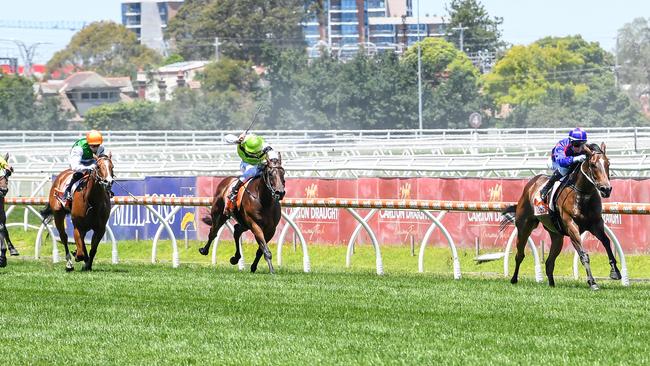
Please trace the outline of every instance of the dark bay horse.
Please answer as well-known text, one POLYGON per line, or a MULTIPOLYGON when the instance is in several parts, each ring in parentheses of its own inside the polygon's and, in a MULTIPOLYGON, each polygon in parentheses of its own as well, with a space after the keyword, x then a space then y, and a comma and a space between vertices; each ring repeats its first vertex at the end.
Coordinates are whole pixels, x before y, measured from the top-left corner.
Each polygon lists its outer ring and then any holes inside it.
MULTIPOLYGON (((246 188, 240 206, 233 213, 233 217, 238 221, 234 228, 235 254, 229 259, 232 265, 237 264, 241 257, 239 242, 242 234, 250 229, 258 244, 258 249, 254 260, 251 266, 251 272, 255 272, 262 254, 268 264, 270 273, 274 273, 272 262, 272 255, 267 244, 273 236, 281 217, 281 207, 280 202, 284 196, 285 190, 284 168, 282 167, 280 153, 267 160, 261 176, 252 179, 246 188)), ((229 177, 222 180, 216 189, 210 215, 203 218, 203 222, 211 226, 207 242, 204 247, 198 249, 203 256, 208 254, 210 246, 221 226, 227 221, 228 217, 223 215, 224 207, 231 184, 238 177, 229 177)))
MULTIPOLYGON (((4 206, 4 199, 9 189, 8 184, 8 179, 15 169, 9 165, 4 168, 0 168, 0 267, 6 267, 7 263, 6 254, 7 248, 8 248, 12 256, 16 256, 20 254, 15 248, 9 237, 8 231, 6 227, 6 216, 4 206)), ((9 158, 9 154, 7 153, 4 158, 6 162, 9 158)))
MULTIPOLYGON (((72 207, 70 212, 74 230, 74 239, 76 244, 75 261, 85 261, 82 270, 92 270, 92 265, 100 240, 104 236, 111 209, 111 203, 109 193, 114 180, 113 165, 110 154, 97 157, 96 168, 87 173, 87 178, 84 186, 73 193, 72 207), (93 231, 90 254, 88 254, 84 240, 86 233, 93 231)), ((54 218, 55 224, 66 252, 66 271, 74 270, 71 254, 68 247, 68 236, 65 230, 65 218, 68 211, 57 196, 57 192, 64 192, 69 177, 74 173, 69 169, 59 174, 53 183, 49 196, 49 202, 42 212, 44 222, 51 214, 54 218)))
MULTIPOLYGON (((621 279, 621 275, 611 248, 610 241, 604 230, 604 222, 602 216, 602 204, 601 197, 606 198, 610 196, 612 189, 609 179, 609 160, 606 155, 606 148, 604 143, 599 146, 594 143, 584 147, 588 159, 583 162, 567 177, 572 183, 560 192, 556 198, 559 217, 563 228, 558 232, 550 221, 542 218, 544 226, 551 238, 551 248, 545 264, 545 268, 550 286, 555 286, 553 275, 555 261, 561 250, 564 236, 568 236, 580 259, 586 271, 590 288, 597 291, 598 286, 593 278, 588 255, 582 245, 581 234, 586 231, 590 232, 601 241, 607 252, 611 268, 610 277, 614 279, 621 279)), ((524 258, 524 251, 528 238, 533 230, 538 226, 541 219, 534 215, 533 199, 539 189, 548 179, 541 174, 533 178, 527 183, 517 204, 506 209, 503 214, 515 213, 514 221, 517 229, 517 244, 516 265, 511 283, 517 283, 520 265, 524 258)), ((507 225, 507 215, 502 230, 507 225)))

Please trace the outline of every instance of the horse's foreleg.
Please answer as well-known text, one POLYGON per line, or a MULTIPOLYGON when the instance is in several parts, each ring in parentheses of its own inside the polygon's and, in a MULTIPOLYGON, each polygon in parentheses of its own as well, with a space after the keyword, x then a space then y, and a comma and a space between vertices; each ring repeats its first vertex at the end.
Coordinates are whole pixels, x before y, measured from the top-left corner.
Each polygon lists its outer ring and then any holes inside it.
POLYGON ((6 248, 4 235, 0 232, 0 268, 6 267, 7 264, 6 253, 7 248, 6 248))
POLYGON ((64 222, 65 218, 65 214, 61 214, 55 213, 54 217, 55 225, 59 234, 60 239, 64 247, 66 259, 66 271, 73 271, 74 269, 72 258, 69 248, 68 243, 68 236, 65 230, 65 224, 64 222))
POLYGON ((241 258, 240 247, 240 242, 241 236, 245 230, 243 228, 240 224, 236 224, 234 227, 234 233, 233 237, 234 237, 235 252, 234 256, 230 258, 230 261, 231 265, 235 265, 238 263, 241 258))
POLYGON ((259 261, 261 258, 263 254, 263 252, 259 247, 256 252, 255 258, 251 266, 251 272, 254 273, 256 272, 258 265, 259 261))
POLYGON ((617 266, 617 262, 615 257, 611 248, 611 243, 609 238, 606 234, 604 230, 604 222, 601 222, 594 227, 590 231, 597 239, 601 241, 607 253, 611 269, 610 272, 610 278, 616 280, 620 280, 622 277, 620 272, 617 266))
POLYGON ((530 216, 524 219, 516 221, 517 231, 517 252, 515 258, 516 262, 515 265, 515 269, 511 281, 512 284, 516 284, 518 281, 518 275, 521 263, 525 257, 525 250, 526 244, 530 235, 532 231, 537 225, 537 221, 534 217, 530 216))
POLYGON ((85 243, 85 232, 81 232, 78 228, 74 228, 73 233, 74 231, 74 237, 76 245, 75 260, 78 261, 84 261, 85 264, 88 259, 88 255, 85 243))
POLYGON ((213 217, 213 223, 211 227, 208 235, 208 239, 205 245, 198 249, 201 255, 208 255, 210 247, 218 232, 222 225, 226 222, 227 219, 228 218, 220 214, 215 220, 213 217))
POLYGON ((545 263, 545 268, 549 284, 549 286, 554 287, 555 285, 553 273, 554 273, 555 260, 560 253, 563 245, 563 235, 549 231, 551 238, 551 246, 548 257, 545 263))
POLYGON ((105 229, 103 230, 93 230, 93 235, 91 241, 91 247, 88 259, 83 269, 86 270, 91 271, 94 258, 96 254, 98 247, 99 244, 104 235, 105 231, 105 229))
POLYGON ((575 222, 569 218, 565 218, 564 221, 567 225, 567 232, 575 249, 579 256, 581 262, 585 268, 587 276, 587 282, 592 290, 598 290, 599 288, 594 279, 592 273, 590 266, 590 261, 589 257, 587 253, 582 246, 579 228, 575 222))
MULTIPOLYGON (((257 261, 259 256, 260 252, 263 254, 266 261, 269 267, 270 274, 274 274, 274 269, 272 263, 272 255, 268 247, 263 230, 255 223, 251 228, 251 230, 255 237, 259 247, 257 252, 256 259, 257 261)), ((253 270, 253 268, 250 269, 253 270)))
POLYGON ((14 246, 10 239, 8 230, 5 225, 2 225, 2 230, 4 233, 4 237, 8 246, 9 251, 11 256, 17 256, 20 254, 19 253, 14 246))

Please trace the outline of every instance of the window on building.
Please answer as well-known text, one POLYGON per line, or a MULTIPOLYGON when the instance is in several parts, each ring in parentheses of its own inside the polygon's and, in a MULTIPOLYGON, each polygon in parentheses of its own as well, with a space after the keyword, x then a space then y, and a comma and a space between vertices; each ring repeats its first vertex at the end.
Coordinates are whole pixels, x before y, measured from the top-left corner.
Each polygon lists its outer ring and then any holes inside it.
POLYGON ((101 92, 100 95, 101 99, 105 100, 109 99, 109 93, 107 92, 101 92))
POLYGON ((358 34, 358 29, 357 25, 343 25, 341 26, 342 34, 345 35, 351 35, 358 34))
POLYGON ((341 0, 341 9, 346 10, 355 10, 357 9, 356 4, 356 0, 341 0))
POLYGON ((84 93, 81 93, 81 100, 86 100, 90 99, 90 94, 86 92, 82 92, 84 93))
POLYGON ((369 11, 368 14, 369 17, 385 17, 386 15, 385 11, 381 10, 383 11, 369 11))
POLYGON ((341 15, 341 22, 356 22, 358 21, 357 14, 355 13, 344 13, 342 14, 341 15))
POLYGON ((385 8, 385 4, 384 0, 368 0, 368 7, 369 9, 376 8, 385 8))
POLYGON ((100 99, 99 98, 99 93, 97 92, 92 92, 91 95, 91 99, 94 100, 100 99))

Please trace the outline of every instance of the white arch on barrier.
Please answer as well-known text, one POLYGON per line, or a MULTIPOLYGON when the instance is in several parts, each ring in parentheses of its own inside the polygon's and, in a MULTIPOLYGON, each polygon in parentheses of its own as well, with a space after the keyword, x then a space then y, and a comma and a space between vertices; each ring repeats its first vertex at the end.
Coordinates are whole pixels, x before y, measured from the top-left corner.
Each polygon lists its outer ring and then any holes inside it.
MULTIPOLYGON (((282 265, 282 248, 286 235, 288 232, 289 228, 293 228, 289 225, 284 225, 284 226, 281 231, 277 241, 277 252, 276 257, 277 265, 280 266, 282 265)), ((288 217, 290 217, 292 221, 295 220, 296 217, 299 212, 299 210, 298 209, 294 209, 288 217)))
MULTIPOLYGON (((355 228, 349 240, 347 248, 346 257, 346 268, 349 268, 351 265, 351 258, 354 253, 355 243, 359 233, 363 227, 362 223, 360 221, 355 228)), ((379 209, 371 209, 362 220, 367 223, 375 214, 379 209)))
MULTIPOLYGON (((611 229, 607 225, 603 225, 606 233, 614 244, 616 250, 619 256, 620 263, 621 267, 621 284, 624 286, 629 286, 629 280, 627 266, 626 262, 625 255, 618 239, 611 229)), ((579 276, 579 257, 577 251, 574 250, 573 267, 573 273, 574 279, 578 280, 579 276)), ((588 232, 583 232, 581 235, 581 240, 584 241, 588 232)))
POLYGON ((345 208, 363 227, 366 231, 370 237, 373 247, 375 251, 376 259, 376 272, 379 276, 384 274, 383 267, 383 263, 380 249, 379 244, 375 235, 373 231, 366 221, 352 208, 345 208))
MULTIPOLYGON (((151 259, 152 263, 155 263, 157 259, 157 250, 158 242, 162 233, 163 229, 168 229, 168 234, 171 228, 168 224, 168 220, 170 220, 181 208, 181 206, 175 206, 164 218, 164 220, 160 220, 160 223, 156 231, 152 244, 152 250, 151 259)), ((174 261, 174 255, 172 255, 172 261, 174 261)))
MULTIPOLYGON (((291 226, 294 230, 294 231, 298 236, 301 246, 303 253, 303 271, 308 274, 311 270, 310 259, 306 242, 304 237, 300 229, 294 220, 296 215, 293 212, 291 216, 286 214, 284 210, 281 210, 281 214, 283 218, 287 221, 288 225, 286 226, 291 226)), ((277 262, 279 266, 281 262, 282 243, 279 239, 278 242, 278 247, 277 251, 278 255, 277 262)), ((283 227, 283 232, 285 232, 284 229, 283 227)))
MULTIPOLYGON (((534 242, 529 235, 527 242, 528 247, 530 248, 532 253, 534 262, 535 280, 538 283, 543 281, 540 260, 538 252, 534 242)), ((504 252, 504 277, 509 277, 509 255, 511 250, 512 244, 516 238, 517 232, 516 226, 515 227, 507 243, 506 248, 504 252)))
POLYGON ((421 210, 432 222, 424 236, 421 243, 418 260, 418 269, 420 273, 424 273, 424 252, 428 241, 435 228, 438 227, 446 238, 452 254, 453 266, 453 273, 454 279, 461 279, 461 269, 456 247, 452 237, 444 225, 440 221, 448 211, 441 211, 436 218, 430 211, 421 210))
MULTIPOLYGON (((150 205, 144 205, 154 216, 158 218, 161 225, 163 225, 167 232, 170 237, 172 248, 172 267, 175 268, 179 267, 180 264, 179 259, 179 255, 178 251, 177 242, 173 232, 167 221, 169 217, 165 218, 161 215, 150 205)), ((155 238, 152 247, 152 263, 155 263, 157 242, 157 238, 155 238)), ((181 208, 177 207, 176 212, 181 208)))

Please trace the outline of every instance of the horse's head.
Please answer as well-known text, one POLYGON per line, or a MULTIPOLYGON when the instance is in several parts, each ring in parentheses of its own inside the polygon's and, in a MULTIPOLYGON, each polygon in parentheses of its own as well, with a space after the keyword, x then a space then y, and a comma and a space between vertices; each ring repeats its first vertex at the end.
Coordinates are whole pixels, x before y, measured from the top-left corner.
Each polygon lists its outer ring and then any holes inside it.
POLYGON ((0 166, 0 198, 4 197, 8 192, 9 188, 8 187, 8 179, 9 177, 13 172, 14 171, 12 166, 8 164, 9 154, 7 153, 4 157, 4 161, 7 162, 7 166, 0 166))
POLYGON ((107 191, 111 189, 114 181, 113 165, 112 160, 112 155, 109 151, 109 155, 100 155, 97 159, 97 166, 95 178, 98 183, 104 187, 107 191))
POLYGON ((282 200, 285 195, 285 180, 284 175, 285 171, 282 166, 281 153, 271 150, 267 155, 265 168, 264 171, 264 181, 272 196, 276 200, 282 200))
POLYGON ((609 160, 606 155, 606 147, 604 143, 600 143, 602 145, 592 144, 585 146, 585 151, 588 158, 584 163, 587 167, 587 172, 582 171, 588 179, 593 183, 603 198, 607 198, 611 196, 612 187, 609 178, 609 160))

